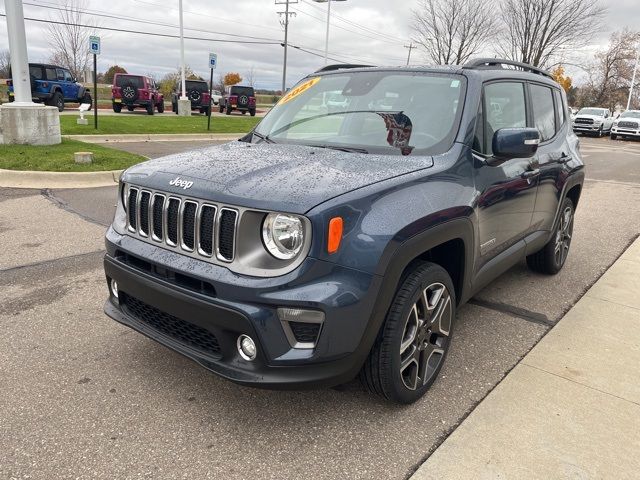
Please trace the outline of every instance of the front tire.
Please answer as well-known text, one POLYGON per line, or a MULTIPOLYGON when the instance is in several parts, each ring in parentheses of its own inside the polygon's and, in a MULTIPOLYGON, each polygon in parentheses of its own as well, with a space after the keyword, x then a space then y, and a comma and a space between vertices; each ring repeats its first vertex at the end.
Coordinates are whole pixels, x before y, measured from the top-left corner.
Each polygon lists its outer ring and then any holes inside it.
POLYGON ((232 107, 231 106, 227 106, 226 109, 226 115, 231 115, 232 109, 232 107))
POLYGON ((146 106, 146 110, 148 115, 154 115, 154 107, 153 103, 151 103, 146 106))
POLYGON ((612 133, 611 134, 610 136, 611 140, 615 140, 617 139, 617 135, 612 133))
POLYGON ((404 279, 396 294, 385 321, 360 374, 363 384, 370 390, 393 402, 407 404, 414 402, 423 396, 436 379, 448 352, 456 307, 455 292, 449 274, 441 266, 428 262, 423 262, 415 266, 404 279))
POLYGON ((557 223, 554 229, 554 233, 548 243, 539 251, 531 255, 527 256, 527 263, 530 269, 537 272, 552 275, 557 274, 563 267, 567 259, 572 238, 575 211, 572 199, 564 198, 557 223))

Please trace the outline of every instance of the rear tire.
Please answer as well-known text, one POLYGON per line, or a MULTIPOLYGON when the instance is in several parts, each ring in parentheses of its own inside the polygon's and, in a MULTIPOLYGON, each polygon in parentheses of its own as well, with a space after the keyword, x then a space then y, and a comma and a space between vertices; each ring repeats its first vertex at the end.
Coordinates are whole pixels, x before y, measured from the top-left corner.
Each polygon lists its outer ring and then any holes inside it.
POLYGON ((227 106, 226 109, 226 115, 231 115, 232 109, 232 107, 231 106, 227 106))
POLYGON ((220 114, 224 113, 225 109, 225 107, 223 105, 219 104, 219 112, 220 114))
POLYGON ((424 262, 416 265, 403 280, 388 311, 387 316, 360 374, 361 381, 367 389, 378 394, 391 401, 407 405, 421 398, 437 378, 449 348, 456 306, 455 293, 451 279, 447 272, 441 266, 428 262, 424 262))
POLYGON ((559 217, 557 220, 552 237, 546 245, 539 251, 531 255, 527 256, 527 263, 530 269, 537 272, 552 275, 557 274, 563 267, 568 256, 572 237, 575 209, 571 199, 565 198, 562 204, 559 217))
POLYGON ((164 114, 164 102, 160 102, 159 104, 158 102, 157 109, 158 113, 162 114, 163 112, 164 114))
POLYGON ((61 92, 57 91, 56 91, 53 96, 52 96, 50 105, 53 106, 57 107, 59 112, 63 112, 65 107, 64 102, 64 98, 61 92))
POLYGON ((254 117, 255 117, 256 113, 256 110, 254 109, 252 109, 249 111, 251 116, 254 117))
POLYGON ((116 113, 120 113, 122 109, 122 105, 120 104, 113 103, 112 106, 114 112, 116 113))

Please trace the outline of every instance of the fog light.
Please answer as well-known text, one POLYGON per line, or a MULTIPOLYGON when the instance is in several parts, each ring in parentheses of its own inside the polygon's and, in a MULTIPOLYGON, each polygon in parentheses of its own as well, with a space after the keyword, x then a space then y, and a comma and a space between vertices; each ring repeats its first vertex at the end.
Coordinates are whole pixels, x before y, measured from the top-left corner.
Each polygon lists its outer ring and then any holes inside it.
POLYGON ((112 295, 116 298, 118 298, 118 285, 116 281, 112 279, 111 279, 110 283, 110 287, 112 295))
POLYGON ((242 335, 238 337, 237 343, 237 347, 240 354, 242 358, 248 361, 253 361, 256 357, 257 353, 257 349, 254 341, 248 335, 242 335))

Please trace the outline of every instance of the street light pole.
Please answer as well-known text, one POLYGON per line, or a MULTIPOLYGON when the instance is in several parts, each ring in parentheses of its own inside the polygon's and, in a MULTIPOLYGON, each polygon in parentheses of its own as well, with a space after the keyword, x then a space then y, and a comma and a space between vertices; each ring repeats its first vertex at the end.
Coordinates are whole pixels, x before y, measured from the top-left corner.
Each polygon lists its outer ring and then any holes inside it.
POLYGON ((27 51, 23 7, 21 0, 5 0, 5 7, 7 23, 8 40, 10 53, 12 76, 14 95, 14 105, 33 105, 27 51))
POLYGON ((639 60, 640 62, 640 45, 639 43, 636 47, 637 52, 636 57, 630 88, 629 93, 628 101, 626 109, 629 110, 630 108, 633 91, 639 60))
POLYGON ((325 49, 324 60, 326 66, 328 63, 329 39, 330 37, 330 29, 331 7, 331 3, 337 1, 347 1, 345 0, 312 0, 318 3, 328 3, 327 11, 326 32, 325 45, 325 49))
POLYGON ((183 20, 183 0, 179 0, 179 16, 180 38, 181 62, 181 95, 180 100, 187 100, 186 93, 185 65, 184 43, 183 20))

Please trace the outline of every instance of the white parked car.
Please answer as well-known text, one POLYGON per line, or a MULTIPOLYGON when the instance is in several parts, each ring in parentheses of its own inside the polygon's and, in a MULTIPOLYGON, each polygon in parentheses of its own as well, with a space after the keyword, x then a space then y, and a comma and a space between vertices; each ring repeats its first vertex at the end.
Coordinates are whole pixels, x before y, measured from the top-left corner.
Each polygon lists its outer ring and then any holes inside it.
POLYGON ((214 105, 219 105, 220 100, 222 95, 220 94, 222 93, 216 90, 214 90, 212 91, 211 100, 214 105))
POLYGON ((640 110, 629 110, 622 113, 614 122, 611 131, 611 139, 615 140, 618 136, 623 137, 633 137, 640 138, 640 110))
POLYGON ((609 109, 603 108, 591 108, 582 108, 576 115, 573 121, 573 131, 577 133, 588 133, 595 134, 599 137, 610 133, 613 126, 614 119, 609 109))

